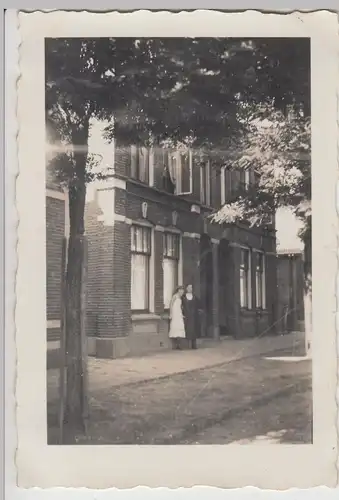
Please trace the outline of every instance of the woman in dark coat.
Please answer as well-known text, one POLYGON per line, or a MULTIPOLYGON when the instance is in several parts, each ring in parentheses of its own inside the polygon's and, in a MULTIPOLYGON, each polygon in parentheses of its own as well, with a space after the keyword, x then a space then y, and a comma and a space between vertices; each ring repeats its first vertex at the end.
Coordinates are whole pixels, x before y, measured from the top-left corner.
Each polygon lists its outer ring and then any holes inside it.
POLYGON ((188 340, 192 349, 197 349, 197 344, 196 340, 199 335, 200 337, 200 303, 199 298, 195 296, 193 292, 193 288, 191 284, 187 285, 185 293, 182 299, 183 313, 184 314, 185 330, 186 337, 188 340))

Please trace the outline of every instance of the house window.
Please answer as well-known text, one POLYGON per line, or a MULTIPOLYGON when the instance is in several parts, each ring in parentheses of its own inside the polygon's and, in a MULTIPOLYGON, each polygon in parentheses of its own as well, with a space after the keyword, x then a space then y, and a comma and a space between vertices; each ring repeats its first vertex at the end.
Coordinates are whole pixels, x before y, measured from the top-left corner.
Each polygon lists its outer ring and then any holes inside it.
POLYGON ((256 252, 256 273, 255 271, 256 279, 256 308, 261 309, 266 309, 266 295, 265 272, 265 257, 264 253, 256 252))
POLYGON ((210 163, 209 161, 202 165, 200 167, 200 200, 203 205, 205 205, 210 206, 211 202, 211 168, 210 163))
POLYGON ((151 228, 140 226, 132 226, 131 229, 131 309, 135 311, 149 311, 150 286, 150 260, 152 251, 151 236, 151 228))
POLYGON ((251 253, 249 249, 241 249, 240 272, 240 306, 243 308, 252 309, 252 303, 251 296, 252 292, 251 281, 251 253))
POLYGON ((193 172, 192 174, 193 166, 192 168, 193 161, 192 154, 190 150, 184 152, 174 151, 170 151, 168 157, 168 173, 172 184, 174 188, 174 194, 181 195, 187 195, 192 194, 193 186, 193 172))
POLYGON ((241 170, 240 173, 240 183, 243 190, 248 191, 250 187, 251 181, 251 173, 249 169, 245 169, 247 170, 241 170))
POLYGON ((131 176, 132 178, 144 183, 149 184, 150 180, 151 153, 149 149, 144 147, 136 146, 131 146, 131 176))
POLYGON ((174 291, 178 285, 179 279, 179 271, 180 249, 180 237, 178 234, 170 233, 164 233, 163 250, 163 286, 164 306, 165 310, 169 308, 170 302, 173 295, 174 291))

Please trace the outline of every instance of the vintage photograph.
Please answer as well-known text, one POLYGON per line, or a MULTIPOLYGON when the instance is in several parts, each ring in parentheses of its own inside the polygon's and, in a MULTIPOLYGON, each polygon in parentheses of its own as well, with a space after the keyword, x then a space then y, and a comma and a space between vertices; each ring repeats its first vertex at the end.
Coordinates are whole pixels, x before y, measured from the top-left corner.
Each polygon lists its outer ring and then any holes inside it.
POLYGON ((137 37, 45 38, 44 49, 45 65, 46 199, 47 444, 107 445, 312 444, 312 314, 311 77, 310 72, 311 46, 309 37, 272 38, 198 37, 137 37))
POLYGON ((337 484, 336 322, 337 236, 336 188, 338 172, 338 16, 328 12, 269 14, 254 11, 221 13, 216 11, 103 13, 58 11, 19 14, 18 55, 11 78, 18 97, 12 101, 15 126, 7 139, 16 147, 12 164, 13 202, 13 297, 7 318, 13 319, 12 394, 6 407, 15 415, 14 455, 19 487, 118 488, 152 487, 189 488, 199 485, 227 488, 253 487, 275 490, 337 484))

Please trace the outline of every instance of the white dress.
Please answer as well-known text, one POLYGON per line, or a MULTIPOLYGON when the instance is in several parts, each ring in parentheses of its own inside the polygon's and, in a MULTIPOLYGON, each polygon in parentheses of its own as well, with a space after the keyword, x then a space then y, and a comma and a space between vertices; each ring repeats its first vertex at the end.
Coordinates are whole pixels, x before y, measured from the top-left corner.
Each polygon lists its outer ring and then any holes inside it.
POLYGON ((181 299, 177 296, 172 299, 171 308, 171 315, 169 335, 170 338, 185 338, 185 331, 184 320, 182 310, 182 303, 181 299))

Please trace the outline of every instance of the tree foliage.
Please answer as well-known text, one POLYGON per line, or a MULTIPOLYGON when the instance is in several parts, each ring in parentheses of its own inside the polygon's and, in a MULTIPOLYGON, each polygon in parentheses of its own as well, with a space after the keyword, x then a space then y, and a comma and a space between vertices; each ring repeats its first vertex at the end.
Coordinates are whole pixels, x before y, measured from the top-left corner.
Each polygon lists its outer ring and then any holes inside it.
POLYGON ((238 198, 225 205, 213 216, 213 220, 220 223, 246 219, 253 225, 260 225, 280 207, 291 207, 296 215, 302 219, 308 224, 310 220, 311 184, 310 141, 311 135, 310 118, 302 115, 291 108, 285 114, 273 106, 264 104, 252 106, 243 105, 239 114, 245 125, 245 130, 232 154, 232 163, 235 168, 254 170, 257 181, 245 194, 241 193, 238 198))

